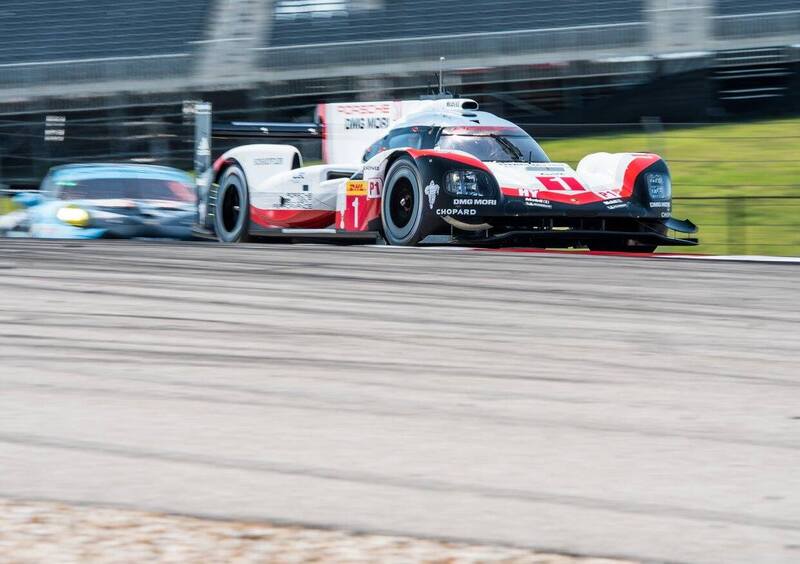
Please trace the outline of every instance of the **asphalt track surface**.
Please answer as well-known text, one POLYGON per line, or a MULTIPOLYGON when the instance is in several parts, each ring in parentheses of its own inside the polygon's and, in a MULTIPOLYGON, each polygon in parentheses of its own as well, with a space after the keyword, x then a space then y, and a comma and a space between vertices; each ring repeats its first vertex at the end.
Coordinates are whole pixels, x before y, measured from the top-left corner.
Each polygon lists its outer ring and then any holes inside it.
POLYGON ((106 504, 218 517, 304 523, 352 529, 512 544, 573 553, 683 562, 799 562, 800 551, 800 265, 464 251, 315 246, 184 244, 128 242, 68 243, 0 240, 0 496, 106 504))

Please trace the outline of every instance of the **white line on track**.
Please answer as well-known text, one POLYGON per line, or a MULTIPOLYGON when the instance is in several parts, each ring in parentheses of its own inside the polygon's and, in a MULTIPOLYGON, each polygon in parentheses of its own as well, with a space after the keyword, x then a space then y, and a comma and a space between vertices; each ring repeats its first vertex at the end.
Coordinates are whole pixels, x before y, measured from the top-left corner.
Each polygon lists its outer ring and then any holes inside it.
POLYGON ((508 253, 522 253, 539 254, 555 256, 593 256, 639 258, 644 259, 680 259, 775 263, 792 264, 800 264, 800 257, 755 255, 713 255, 674 253, 661 253, 649 254, 643 253, 559 250, 514 247, 504 248, 497 248, 450 246, 405 247, 375 244, 366 246, 387 251, 410 251, 414 252, 435 251, 476 251, 508 253))
POLYGON ((679 258, 684 259, 707 260, 728 261, 749 262, 783 263, 796 264, 800 264, 800 257, 773 256, 755 255, 692 255, 688 254, 676 255, 669 254, 665 255, 660 255, 656 254, 655 257, 660 258, 679 258))

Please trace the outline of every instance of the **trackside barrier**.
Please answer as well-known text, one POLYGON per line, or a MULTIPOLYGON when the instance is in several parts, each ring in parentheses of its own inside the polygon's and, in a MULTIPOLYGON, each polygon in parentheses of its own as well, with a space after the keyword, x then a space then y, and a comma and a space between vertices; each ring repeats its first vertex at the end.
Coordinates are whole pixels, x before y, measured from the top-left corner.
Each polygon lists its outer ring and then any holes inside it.
MULTIPOLYGON (((677 197, 673 199, 676 217, 689 217, 699 225, 701 245, 692 249, 680 248, 680 252, 693 252, 734 255, 758 254, 784 256, 800 256, 800 197, 787 196, 737 197, 677 197)), ((0 189, 0 215, 16 209, 10 198, 20 191, 0 189)), ((663 247, 663 251, 669 251, 669 247, 663 247)))
POLYGON ((756 254, 793 256, 800 255, 800 196, 765 195, 761 196, 727 196, 713 197, 693 196, 673 198, 673 216, 678 217, 689 217, 700 227, 698 252, 735 255, 744 254, 756 254))
MULTIPOLYGON (((605 139, 600 134, 628 135, 627 148, 662 153, 673 170, 676 191, 673 213, 676 218, 689 218, 700 227, 700 245, 695 251, 716 254, 751 254, 800 255, 800 185, 791 179, 800 177, 800 164, 791 154, 777 153, 773 156, 753 158, 754 170, 774 171, 783 180, 772 180, 770 174, 739 174, 735 184, 706 184, 710 182, 729 182, 723 175, 721 180, 694 179, 693 171, 710 163, 725 168, 732 164, 742 165, 733 155, 748 154, 747 147, 756 148, 770 142, 795 147, 799 136, 790 130, 777 137, 756 131, 747 137, 707 130, 697 126, 722 124, 666 123, 646 120, 642 123, 579 124, 519 123, 543 143, 567 141, 567 145, 551 152, 554 158, 574 164, 586 153, 605 149, 605 139), (717 149, 708 154, 696 156, 681 148, 681 142, 698 139, 717 149), (742 148, 732 152, 729 143, 739 143, 742 148)), ((174 103, 142 114, 135 107, 110 109, 98 117, 67 110, 26 116, 24 120, 12 115, 0 116, 0 188, 14 188, 15 192, 0 191, 0 214, 11 209, 9 195, 25 188, 35 188, 50 166, 78 162, 107 161, 164 164, 191 171, 197 148, 202 148, 204 134, 196 137, 195 114, 174 103), (48 129, 46 115, 66 115, 63 142, 45 142, 48 129)), ((261 110, 243 108, 216 113, 220 122, 263 119, 261 110)), ((204 166, 228 148, 253 140, 234 138, 217 140, 212 154, 203 154, 204 166)), ((305 139, 297 144, 308 162, 319 158, 319 139, 305 139)))

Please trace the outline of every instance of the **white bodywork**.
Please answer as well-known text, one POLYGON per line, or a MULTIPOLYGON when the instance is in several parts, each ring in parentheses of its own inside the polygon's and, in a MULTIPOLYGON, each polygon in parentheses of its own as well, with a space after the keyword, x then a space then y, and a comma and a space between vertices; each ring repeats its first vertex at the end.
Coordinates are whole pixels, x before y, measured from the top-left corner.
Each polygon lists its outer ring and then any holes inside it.
POLYGON ((325 164, 312 166, 281 172, 273 176, 260 179, 257 183, 250 185, 251 205, 263 209, 325 210, 335 211, 338 189, 343 186, 347 178, 358 170, 358 166, 336 165, 325 164))
POLYGON ((614 190, 622 186, 626 170, 633 160, 644 155, 640 153, 614 153, 600 152, 587 155, 578 163, 576 172, 580 179, 592 190, 614 190))
POLYGON ((623 187, 625 174, 628 167, 635 159, 648 155, 636 153, 596 153, 588 155, 581 160, 576 169, 565 163, 540 163, 490 162, 485 163, 502 187, 524 189, 534 193, 538 190, 556 189, 567 195, 589 191, 596 193, 604 200, 618 198, 623 187), (548 184, 543 183, 543 179, 547 179, 548 184), (578 183, 570 181, 574 178, 578 183))
POLYGON ((536 186, 540 186, 541 182, 536 178, 541 177, 561 178, 566 177, 576 177, 577 173, 566 163, 537 163, 503 162, 485 162, 486 165, 495 177, 499 184, 504 187, 525 188, 529 189, 536 186))
POLYGON ((346 178, 357 172, 360 166, 352 164, 327 164, 302 167, 302 156, 296 147, 288 145, 266 144, 251 144, 237 147, 226 152, 216 161, 222 163, 235 161, 243 170, 248 184, 251 205, 261 209, 290 210, 322 210, 335 211, 336 207, 337 190, 343 185, 346 178), (292 168, 294 164, 300 163, 300 168, 292 168))
POLYGON ((249 187, 257 186, 267 179, 283 172, 292 170, 297 162, 301 168, 303 163, 302 156, 296 147, 289 145, 265 144, 249 144, 236 147, 223 154, 215 163, 222 163, 234 160, 239 164, 245 174, 249 187))

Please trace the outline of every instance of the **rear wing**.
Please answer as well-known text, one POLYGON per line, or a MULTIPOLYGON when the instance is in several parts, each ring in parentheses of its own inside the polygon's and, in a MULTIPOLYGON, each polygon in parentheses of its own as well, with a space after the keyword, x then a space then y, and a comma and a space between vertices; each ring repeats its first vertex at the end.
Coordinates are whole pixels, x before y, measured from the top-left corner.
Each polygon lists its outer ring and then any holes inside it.
POLYGON ((433 96, 423 99, 398 101, 334 103, 317 105, 316 120, 323 125, 322 148, 323 159, 329 163, 359 163, 367 149, 373 144, 388 133, 391 128, 413 115, 425 112, 445 113, 452 112, 456 113, 478 110, 478 103, 470 99, 433 96))
POLYGON ((184 107, 189 107, 194 115, 194 168, 197 186, 200 194, 204 194, 211 184, 212 180, 212 139, 231 139, 235 138, 250 139, 314 139, 323 137, 323 129, 321 125, 316 123, 244 122, 238 121, 223 123, 212 123, 212 105, 208 102, 187 102, 184 107))
POLYGON ((195 171, 199 180, 211 167, 211 138, 276 139, 288 140, 317 139, 322 140, 322 155, 325 163, 350 164, 360 163, 364 152, 374 143, 382 137, 396 124, 414 114, 421 112, 459 112, 479 109, 475 100, 443 97, 435 98, 400 101, 365 102, 317 104, 315 122, 301 123, 235 121, 227 123, 212 123, 212 105, 207 102, 186 102, 184 106, 192 108, 195 119, 195 171))
POLYGON ((323 138, 323 129, 320 123, 289 123, 267 122, 231 122, 229 123, 217 123, 212 125, 212 137, 217 138, 262 138, 285 139, 306 139, 323 138))

